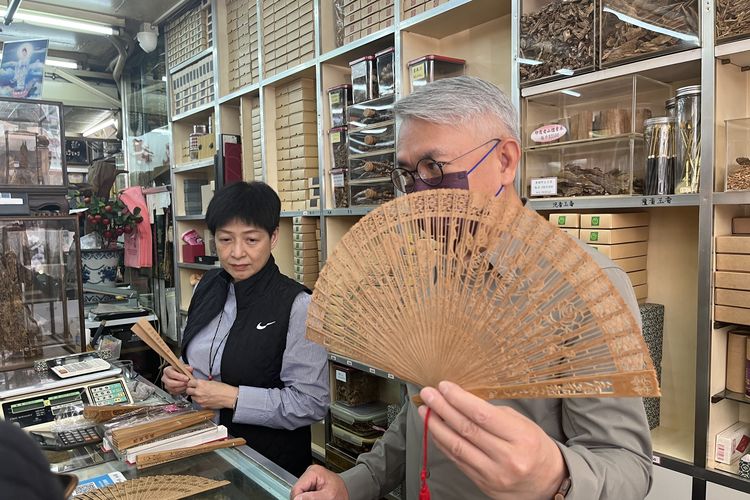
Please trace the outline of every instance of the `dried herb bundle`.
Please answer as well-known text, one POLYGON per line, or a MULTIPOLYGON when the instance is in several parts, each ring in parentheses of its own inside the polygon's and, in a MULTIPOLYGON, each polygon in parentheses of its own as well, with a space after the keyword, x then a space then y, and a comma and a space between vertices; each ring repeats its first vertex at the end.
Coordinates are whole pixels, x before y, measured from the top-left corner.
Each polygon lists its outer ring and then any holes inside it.
POLYGON ((652 53, 672 50, 680 46, 698 46, 699 21, 697 0, 608 0, 603 3, 601 59, 603 64, 618 62, 652 53), (651 25, 661 30, 667 30, 696 37, 694 43, 654 30, 647 29, 644 25, 651 25), (611 10, 642 22, 638 25, 628 23, 608 10, 611 10))
POLYGON ((537 60, 543 63, 535 65, 520 65, 520 81, 530 81, 556 75, 556 71, 560 69, 575 70, 593 66, 595 61, 594 18, 595 5, 593 0, 562 0, 550 2, 539 11, 522 14, 521 18, 520 35, 520 54, 522 58, 537 60))
POLYGON ((604 173, 599 167, 588 168, 572 163, 565 165, 558 175, 558 190, 560 195, 564 197, 579 196, 590 196, 630 194, 630 187, 629 183, 630 177, 628 172, 616 169, 604 173))
POLYGON ((734 172, 728 175, 726 189, 729 191, 750 190, 750 159, 743 157, 735 159, 739 167, 734 172))
POLYGON ((716 36, 717 40, 727 40, 736 37, 750 34, 750 0, 718 0, 716 7, 716 36))

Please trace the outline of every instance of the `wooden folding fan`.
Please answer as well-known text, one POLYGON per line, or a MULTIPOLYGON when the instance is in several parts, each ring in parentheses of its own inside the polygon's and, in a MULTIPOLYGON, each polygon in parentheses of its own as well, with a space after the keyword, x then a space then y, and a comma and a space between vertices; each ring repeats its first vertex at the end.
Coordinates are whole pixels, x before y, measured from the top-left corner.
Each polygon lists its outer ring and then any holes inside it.
POLYGON ((413 193, 381 206, 357 222, 336 247, 318 278, 308 313, 307 337, 332 351, 382 369, 419 386, 434 386, 441 380, 451 380, 484 399, 611 396, 659 396, 655 371, 636 319, 608 277, 579 243, 506 195, 494 200, 465 190, 440 190, 413 193))
POLYGON ((230 482, 225 480, 219 481, 196 476, 184 475, 158 475, 156 476, 148 476, 116 483, 104 488, 92 490, 74 497, 77 499, 86 500, 177 500, 190 497, 198 494, 228 485, 230 482))

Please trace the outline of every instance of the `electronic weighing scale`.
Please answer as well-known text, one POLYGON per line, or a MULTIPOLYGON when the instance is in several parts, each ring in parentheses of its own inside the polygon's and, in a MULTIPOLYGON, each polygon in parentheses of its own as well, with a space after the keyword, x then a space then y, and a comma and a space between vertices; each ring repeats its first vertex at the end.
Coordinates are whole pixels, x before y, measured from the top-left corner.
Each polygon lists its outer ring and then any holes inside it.
POLYGON ((126 404, 134 402, 122 373, 122 369, 108 364, 104 365, 96 352, 46 360, 46 366, 53 367, 66 378, 59 377, 52 369, 43 369, 39 371, 33 367, 5 372, 0 372, 0 418, 18 425, 28 431, 50 430, 56 418, 68 409, 70 405, 97 405, 126 404), (95 364, 102 371, 89 372, 95 364), (74 370, 79 370, 82 374, 74 374, 74 370))

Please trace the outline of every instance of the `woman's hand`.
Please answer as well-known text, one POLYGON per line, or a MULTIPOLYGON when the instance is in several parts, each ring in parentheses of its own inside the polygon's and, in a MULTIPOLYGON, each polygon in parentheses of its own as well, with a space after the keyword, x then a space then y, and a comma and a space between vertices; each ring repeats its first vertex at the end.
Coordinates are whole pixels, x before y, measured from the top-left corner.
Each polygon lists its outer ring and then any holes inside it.
MULTIPOLYGON (((177 396, 185 393, 187 389, 187 385, 189 378, 172 367, 168 365, 164 370, 161 380, 165 389, 171 394, 177 396)), ((194 368, 186 365, 187 369, 192 373, 194 368)))
POLYGON ((187 394, 191 396, 192 400, 203 408, 216 410, 224 408, 234 408, 236 402, 239 394, 239 388, 221 382, 193 379, 187 383, 187 394))

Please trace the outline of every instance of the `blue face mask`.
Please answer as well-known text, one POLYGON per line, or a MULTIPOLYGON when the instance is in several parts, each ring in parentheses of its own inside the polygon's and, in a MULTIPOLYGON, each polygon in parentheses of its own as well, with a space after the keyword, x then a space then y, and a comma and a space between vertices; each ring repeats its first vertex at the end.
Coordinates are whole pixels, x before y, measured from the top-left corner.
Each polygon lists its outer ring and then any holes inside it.
MULTIPOLYGON (((458 189, 469 190, 469 185, 468 176, 477 169, 500 143, 498 142, 468 171, 462 171, 450 173, 443 173, 442 181, 437 185, 433 186, 425 183, 419 177, 415 175, 415 183, 413 192, 418 192, 433 189, 458 189)), ((503 191, 504 187, 502 184, 495 194, 496 198, 503 191)))

